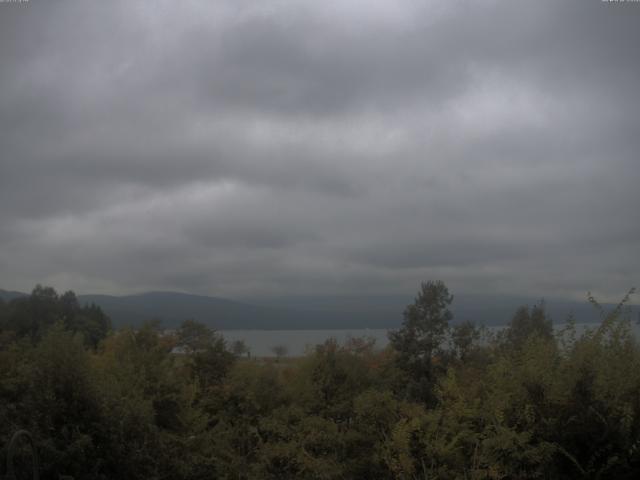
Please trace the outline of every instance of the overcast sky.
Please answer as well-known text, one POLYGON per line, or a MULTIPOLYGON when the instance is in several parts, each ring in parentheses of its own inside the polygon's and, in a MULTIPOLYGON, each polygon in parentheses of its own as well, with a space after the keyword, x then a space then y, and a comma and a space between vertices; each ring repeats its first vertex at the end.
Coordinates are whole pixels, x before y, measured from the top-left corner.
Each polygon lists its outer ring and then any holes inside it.
POLYGON ((37 282, 82 293, 127 293, 163 289, 231 297, 325 294, 414 294, 421 280, 443 279, 453 292, 584 297, 588 289, 614 301, 639 282, 640 258, 640 3, 609 3, 598 0, 462 1, 341 0, 331 1, 113 1, 25 1, 0 4, 0 288, 30 290, 37 282))

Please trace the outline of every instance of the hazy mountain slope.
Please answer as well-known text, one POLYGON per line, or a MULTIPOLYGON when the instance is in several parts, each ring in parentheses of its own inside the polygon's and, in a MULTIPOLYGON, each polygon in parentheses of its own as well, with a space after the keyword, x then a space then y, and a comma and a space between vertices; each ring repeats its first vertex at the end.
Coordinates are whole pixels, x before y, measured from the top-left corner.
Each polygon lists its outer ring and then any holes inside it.
MULTIPOLYGON (((216 329, 285 329, 396 328, 401 324, 403 309, 414 300, 412 296, 366 296, 284 297, 273 299, 245 299, 241 301, 172 292, 151 292, 143 294, 124 296, 94 295, 79 295, 80 303, 96 303, 110 316, 115 326, 130 325, 137 326, 148 320, 158 319, 168 328, 177 326, 183 319, 194 319, 205 323, 216 329)), ((455 295, 453 306, 455 323, 470 320, 487 325, 505 325, 519 305, 534 305, 539 299, 527 297, 471 295, 455 295)), ((580 302, 557 299, 546 300, 547 309, 556 324, 564 322, 569 314, 573 314, 579 323, 599 322, 599 314, 587 301, 580 302)), ((0 297, 7 301, 27 294, 0 290, 0 297)), ((632 314, 634 319, 638 316, 639 307, 634 305, 632 314)), ((614 305, 603 305, 608 310, 614 305)))
POLYGON ((0 298, 3 300, 7 302, 15 298, 19 298, 20 297, 28 295, 26 294, 21 292, 11 291, 0 289, 0 298))
POLYGON ((170 292, 152 292, 143 294, 120 297, 101 295, 82 295, 78 297, 82 303, 94 303, 100 306, 112 319, 115 325, 138 325, 149 319, 159 319, 167 327, 175 326, 185 319, 194 319, 205 323, 217 329, 252 328, 295 328, 297 316, 295 312, 283 311, 277 308, 265 307, 258 307, 225 299, 170 292))

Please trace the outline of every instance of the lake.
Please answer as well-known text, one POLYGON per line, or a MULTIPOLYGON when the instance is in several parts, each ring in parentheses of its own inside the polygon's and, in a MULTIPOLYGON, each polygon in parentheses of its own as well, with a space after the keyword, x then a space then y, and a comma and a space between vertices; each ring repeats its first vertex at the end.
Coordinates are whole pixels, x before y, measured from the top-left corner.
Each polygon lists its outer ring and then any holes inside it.
MULTIPOLYGON (((287 356, 299 356, 304 355, 307 349, 323 343, 330 338, 335 338, 341 345, 350 338, 360 338, 365 337, 374 339, 376 347, 381 349, 387 346, 389 329, 336 329, 334 330, 224 330, 220 331, 226 340, 230 344, 237 340, 242 340, 248 346, 252 356, 264 357, 275 356, 271 348, 277 346, 284 346, 287 350, 287 356)), ((587 324, 577 324, 578 331, 591 327, 596 327, 597 324, 591 323, 587 324)), ((635 322, 633 326, 636 336, 640 337, 640 328, 635 322)), ((497 326, 488 328, 489 331, 497 331, 505 327, 497 326)), ((565 324, 555 324, 554 329, 562 328, 565 324)))

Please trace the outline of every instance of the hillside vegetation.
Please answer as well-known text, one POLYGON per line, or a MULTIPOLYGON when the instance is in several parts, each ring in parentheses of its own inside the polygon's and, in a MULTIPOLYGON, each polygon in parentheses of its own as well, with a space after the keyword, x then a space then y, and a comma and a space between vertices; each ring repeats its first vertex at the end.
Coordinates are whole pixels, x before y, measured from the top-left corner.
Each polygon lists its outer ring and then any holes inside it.
POLYGON ((640 470, 640 350, 624 307, 629 295, 611 312, 601 311, 602 322, 589 331, 578 331, 571 320, 562 331, 554 332, 543 304, 516 310, 508 327, 493 337, 472 323, 451 324, 453 299, 443 282, 426 282, 404 312, 402 327, 390 334, 390 347, 380 350, 368 339, 355 339, 342 346, 331 339, 300 359, 250 359, 232 353, 222 337, 201 323, 186 320, 173 335, 165 335, 151 322, 138 329, 112 329, 108 318, 97 306, 81 306, 72 291, 59 296, 52 288, 36 287, 31 295, 0 303, 0 445, 5 445, 13 432, 24 427, 33 433, 41 458, 42 479, 68 475, 80 479, 477 479, 552 478, 557 479, 636 478, 640 470))

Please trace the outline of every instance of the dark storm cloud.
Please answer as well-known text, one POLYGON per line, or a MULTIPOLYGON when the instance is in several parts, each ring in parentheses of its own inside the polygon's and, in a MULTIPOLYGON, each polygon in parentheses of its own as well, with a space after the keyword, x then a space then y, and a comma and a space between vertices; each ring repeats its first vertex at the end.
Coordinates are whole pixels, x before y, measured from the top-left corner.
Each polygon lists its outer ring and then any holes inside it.
POLYGON ((578 295, 589 289, 613 296, 637 281, 640 225, 637 221, 640 137, 638 119, 640 4, 592 1, 368 2, 193 2, 32 1, 0 4, 0 215, 0 287, 26 289, 38 281, 88 291, 120 292, 158 288, 226 295, 285 293, 392 293, 413 291, 420 279, 443 278, 457 291, 495 290, 513 293, 578 295))

